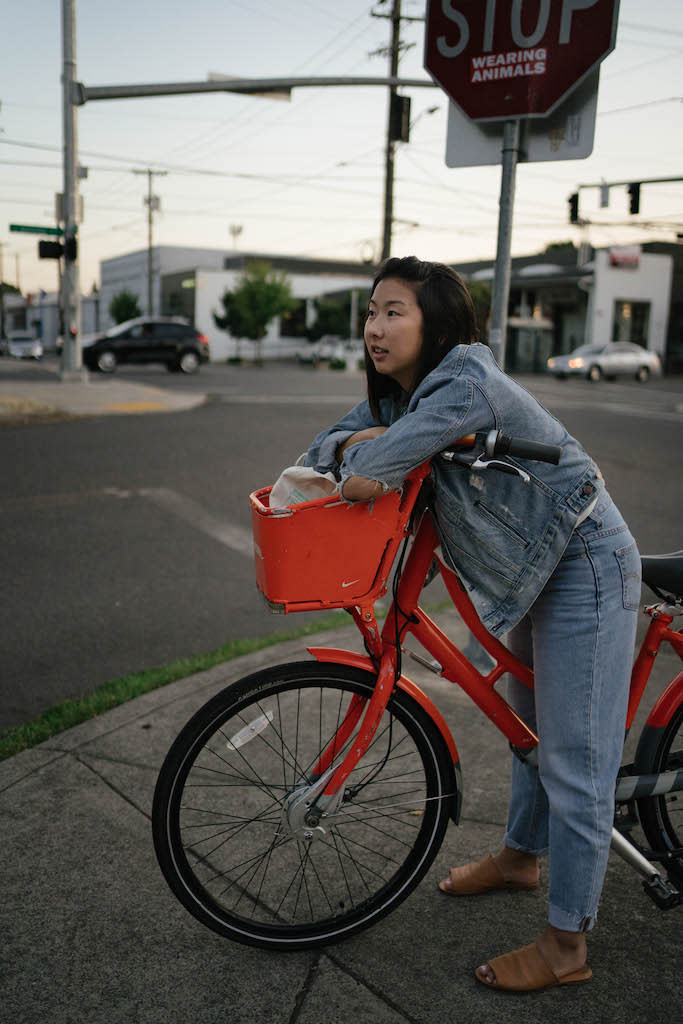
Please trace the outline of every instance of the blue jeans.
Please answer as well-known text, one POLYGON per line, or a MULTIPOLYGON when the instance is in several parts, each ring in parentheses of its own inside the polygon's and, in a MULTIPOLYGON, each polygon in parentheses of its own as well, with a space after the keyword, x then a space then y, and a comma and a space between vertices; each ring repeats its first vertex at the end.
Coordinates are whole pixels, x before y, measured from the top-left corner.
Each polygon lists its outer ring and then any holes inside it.
POLYGON ((566 931, 584 931, 593 927, 605 873, 613 824, 615 781, 621 759, 641 581, 640 557, 632 536, 608 494, 604 491, 592 513, 574 532, 562 559, 527 615, 508 635, 508 647, 524 662, 534 668, 535 691, 511 678, 507 699, 539 736, 538 767, 513 759, 511 793, 505 846, 549 857, 549 923, 566 931))

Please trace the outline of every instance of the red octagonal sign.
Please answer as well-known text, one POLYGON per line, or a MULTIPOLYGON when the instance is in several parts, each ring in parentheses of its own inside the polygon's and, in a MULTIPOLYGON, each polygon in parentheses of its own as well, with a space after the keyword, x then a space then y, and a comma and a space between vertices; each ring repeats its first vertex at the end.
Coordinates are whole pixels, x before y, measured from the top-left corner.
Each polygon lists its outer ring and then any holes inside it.
POLYGON ((425 48, 425 67, 434 79, 470 118, 477 120, 547 116, 560 101, 613 50, 615 41, 619 0, 429 0, 425 48))

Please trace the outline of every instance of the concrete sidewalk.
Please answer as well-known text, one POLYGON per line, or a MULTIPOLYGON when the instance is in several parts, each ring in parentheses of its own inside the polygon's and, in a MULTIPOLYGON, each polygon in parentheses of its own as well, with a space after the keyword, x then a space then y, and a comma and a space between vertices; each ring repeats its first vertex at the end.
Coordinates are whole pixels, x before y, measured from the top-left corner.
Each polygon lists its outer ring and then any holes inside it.
POLYGON ((17 420, 43 419, 58 416, 82 416, 181 411, 194 408, 204 402, 206 396, 199 392, 186 392, 143 385, 118 376, 90 375, 85 371, 81 380, 61 380, 57 365, 48 363, 32 364, 5 359, 0 362, 0 423, 17 420))
MULTIPOLYGON (((3 871, 1 925, 3 939, 2 1018, 8 1024, 264 1024, 382 1024, 459 1022, 537 1024, 612 1022, 616 1024, 667 1024, 680 1018, 681 909, 663 914, 647 900, 634 873, 612 855, 597 928, 589 940, 589 958, 595 976, 589 984, 518 996, 490 991, 475 981, 472 969, 489 957, 526 943, 544 926, 545 876, 539 893, 497 893, 462 899, 442 897, 435 885, 449 867, 497 848, 505 822, 509 754, 504 739, 457 688, 406 660, 404 671, 430 693, 451 726, 462 760, 465 799, 461 826, 450 827, 436 865, 400 909, 361 935, 321 952, 279 954, 237 945, 204 928, 179 905, 165 883, 154 857, 149 814, 157 772, 170 743, 189 716, 221 688, 258 667, 307 657, 302 640, 283 643, 150 693, 0 764, 3 871)), ((342 629, 312 638, 315 645, 357 647, 353 629, 342 629)), ((439 616, 441 626, 458 636, 454 618, 439 616)))

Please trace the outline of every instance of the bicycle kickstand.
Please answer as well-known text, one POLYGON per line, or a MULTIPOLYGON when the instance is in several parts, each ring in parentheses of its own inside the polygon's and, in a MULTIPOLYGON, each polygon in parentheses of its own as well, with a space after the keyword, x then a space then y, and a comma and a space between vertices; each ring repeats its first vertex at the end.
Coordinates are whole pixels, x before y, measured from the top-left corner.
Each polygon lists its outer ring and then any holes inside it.
POLYGON ((652 901, 662 910, 672 909, 682 903, 682 893, 631 843, 615 828, 612 829, 611 848, 643 877, 643 888, 652 901))

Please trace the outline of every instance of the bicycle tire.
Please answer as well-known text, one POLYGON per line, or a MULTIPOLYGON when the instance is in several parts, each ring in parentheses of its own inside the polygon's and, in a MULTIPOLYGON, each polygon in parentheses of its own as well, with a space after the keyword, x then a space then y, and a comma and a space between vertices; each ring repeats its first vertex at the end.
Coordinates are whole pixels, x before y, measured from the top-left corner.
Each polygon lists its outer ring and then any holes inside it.
MULTIPOLYGON (((680 703, 664 727, 645 726, 639 741, 635 761, 638 772, 642 774, 652 774, 670 771, 683 770, 683 703, 680 703)), ((683 794, 679 791, 637 800, 638 812, 643 829, 653 851, 665 855, 669 850, 683 848, 683 794)))
MULTIPOLYGON (((347 780, 344 801, 337 812, 321 819, 324 832, 307 841, 286 834, 282 813, 283 802, 310 770, 335 733, 353 695, 368 699, 374 689, 375 675, 342 665, 305 662, 277 666, 255 673, 226 688, 197 712, 176 738, 161 768, 154 796, 152 820, 154 844, 160 867, 172 891, 189 912, 215 932, 244 944, 278 950, 308 949, 338 941, 365 929, 393 910, 416 887, 435 857, 458 799, 458 777, 440 731, 419 704, 401 690, 394 691, 369 749, 347 780)), ((353 735, 335 757, 335 765, 343 758, 353 735)))

